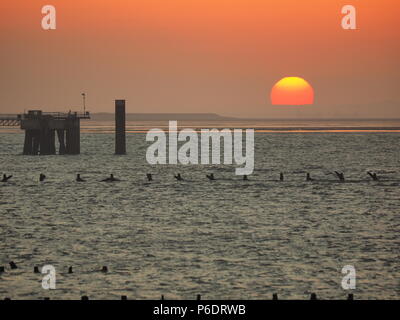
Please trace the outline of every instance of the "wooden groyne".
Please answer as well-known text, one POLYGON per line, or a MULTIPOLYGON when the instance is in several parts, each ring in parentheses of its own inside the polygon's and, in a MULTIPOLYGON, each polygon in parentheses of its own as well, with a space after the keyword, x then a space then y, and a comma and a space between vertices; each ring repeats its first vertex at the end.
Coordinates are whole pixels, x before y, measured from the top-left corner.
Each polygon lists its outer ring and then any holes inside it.
MULTIPOLYGON (((317 296, 315 293, 311 293, 309 300, 315 301, 318 300, 317 296)), ((346 300, 353 301, 354 299, 354 294, 350 293, 351 294, 348 294, 346 299, 343 300, 346 300)), ((80 300, 85 301, 86 301, 90 300, 89 296, 85 295, 83 296, 81 296, 80 300)), ((277 301, 278 299, 279 301, 278 296, 275 292, 272 296, 272 300, 277 301)), ((195 300, 197 301, 201 301, 202 300, 202 296, 201 295, 197 295, 195 300)), ((128 297, 129 296, 123 295, 121 296, 121 300, 129 300, 128 297)), ((164 297, 166 296, 162 295, 160 300, 165 301, 169 301, 164 297)), ((44 297, 43 300, 50 300, 50 297, 44 297)), ((3 299, 6 300, 11 300, 10 296, 3 299)))

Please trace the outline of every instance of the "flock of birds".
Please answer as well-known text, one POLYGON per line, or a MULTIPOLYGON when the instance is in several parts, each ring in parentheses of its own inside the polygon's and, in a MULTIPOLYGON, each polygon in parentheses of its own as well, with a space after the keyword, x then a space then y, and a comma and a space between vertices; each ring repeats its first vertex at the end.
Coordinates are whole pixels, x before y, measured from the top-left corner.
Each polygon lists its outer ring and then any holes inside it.
MULTIPOLYGON (((111 173, 110 176, 106 178, 101 180, 101 182, 117 182, 121 179, 115 178, 111 173)), ((344 173, 336 171, 334 171, 335 174, 339 180, 339 181, 344 182, 345 180, 344 173)), ((373 172, 367 172, 370 177, 371 177, 373 181, 379 181, 377 173, 373 172)), ((12 175, 8 176, 4 173, 1 182, 5 183, 9 181, 13 177, 12 175)), ((174 175, 174 178, 178 181, 184 181, 183 176, 179 173, 174 175)), ((76 178, 76 182, 86 182, 86 180, 82 178, 80 174, 77 174, 76 178)), ((216 179, 213 173, 206 175, 206 177, 211 181, 216 180, 216 179)), ((148 181, 153 181, 153 174, 147 172, 146 176, 148 181)), ((39 177, 39 181, 42 182, 46 180, 46 176, 42 172, 39 177)), ((306 173, 306 181, 314 181, 310 173, 306 173)), ((281 171, 280 176, 280 181, 284 181, 284 175, 281 171)), ((248 182, 248 176, 243 174, 243 180, 248 182)))

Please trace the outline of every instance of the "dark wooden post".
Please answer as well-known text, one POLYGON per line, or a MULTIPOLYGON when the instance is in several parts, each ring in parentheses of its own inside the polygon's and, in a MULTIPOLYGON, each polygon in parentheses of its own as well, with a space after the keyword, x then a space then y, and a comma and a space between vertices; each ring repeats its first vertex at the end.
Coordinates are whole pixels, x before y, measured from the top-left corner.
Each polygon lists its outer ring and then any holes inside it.
POLYGON ((351 292, 350 294, 348 294, 347 300, 354 300, 354 296, 351 292))
POLYGON ((317 300, 317 296, 316 293, 311 293, 310 300, 317 300))

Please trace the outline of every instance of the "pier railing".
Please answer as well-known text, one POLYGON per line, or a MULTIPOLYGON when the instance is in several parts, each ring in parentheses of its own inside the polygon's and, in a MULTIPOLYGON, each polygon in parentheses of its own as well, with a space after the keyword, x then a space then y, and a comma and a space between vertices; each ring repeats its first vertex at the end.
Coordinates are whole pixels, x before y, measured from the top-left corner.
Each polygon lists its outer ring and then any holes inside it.
POLYGON ((19 115, 3 115, 1 116, 0 117, 0 126, 19 126, 21 122, 21 116, 19 115))
POLYGON ((90 113, 88 112, 82 113, 84 112, 72 112, 74 111, 66 112, 40 112, 30 111, 32 112, 25 113, 21 115, 23 119, 35 118, 42 117, 52 117, 53 119, 60 120, 65 120, 70 118, 79 119, 90 119, 90 113))
POLYGON ((88 112, 82 113, 84 112, 74 112, 30 112, 22 114, 4 114, 0 115, 0 126, 5 126, 9 127, 14 126, 20 126, 22 120, 29 119, 36 119, 41 117, 52 118, 56 120, 77 119, 90 119, 90 113, 88 112))

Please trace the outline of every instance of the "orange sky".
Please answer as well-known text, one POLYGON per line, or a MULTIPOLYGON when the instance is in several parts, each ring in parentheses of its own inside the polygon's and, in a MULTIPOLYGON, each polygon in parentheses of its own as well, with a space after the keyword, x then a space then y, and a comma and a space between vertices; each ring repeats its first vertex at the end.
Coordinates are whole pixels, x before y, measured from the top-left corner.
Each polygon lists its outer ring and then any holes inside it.
POLYGON ((400 2, 396 0, 268 0, 83 0, 79 1, 63 0, 2 0, 0 4, 1 76, 0 112, 9 113, 31 108, 42 108, 46 110, 66 110, 81 105, 81 91, 88 94, 88 106, 91 111, 113 111, 113 99, 126 98, 129 112, 215 112, 226 115, 254 117, 400 117, 400 83, 398 74, 400 69, 400 2), (289 107, 272 106, 269 99, 270 88, 284 76, 300 76, 312 84, 315 91, 315 106, 289 107), (353 4, 358 10, 358 30, 346 31, 341 28, 341 7, 346 4, 353 4), (57 30, 45 31, 41 29, 41 7, 47 4, 53 4, 57 10, 57 30))

